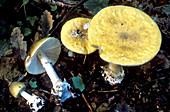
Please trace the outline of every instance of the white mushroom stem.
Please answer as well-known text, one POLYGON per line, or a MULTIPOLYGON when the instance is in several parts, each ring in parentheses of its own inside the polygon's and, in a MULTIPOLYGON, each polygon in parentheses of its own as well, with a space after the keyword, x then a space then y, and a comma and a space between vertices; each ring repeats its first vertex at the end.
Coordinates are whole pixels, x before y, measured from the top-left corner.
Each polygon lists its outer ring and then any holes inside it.
POLYGON ((102 74, 103 78, 104 76, 105 81, 107 81, 111 84, 109 85, 114 85, 118 83, 122 83, 121 82, 123 79, 125 75, 124 71, 122 66, 116 64, 110 63, 109 63, 107 67, 102 67, 104 71, 102 74))
POLYGON ((60 79, 52 66, 52 64, 51 64, 49 59, 48 58, 43 52, 44 51, 40 50, 39 51, 37 54, 37 56, 40 60, 43 66, 47 73, 50 78, 53 85, 53 88, 51 92, 54 96, 59 96, 61 99, 55 99, 56 105, 58 101, 59 100, 61 101, 59 102, 63 102, 67 99, 73 96, 69 90, 67 90, 71 88, 70 83, 69 85, 66 81, 62 82, 61 79, 60 79))
POLYGON ((30 98, 31 100, 32 95, 31 95, 23 90, 20 92, 20 95, 23 97, 28 101, 30 98))
POLYGON ((56 83, 61 82, 62 82, 61 79, 60 79, 52 66, 51 62, 50 61, 46 55, 44 54, 42 50, 38 50, 40 51, 37 53, 37 55, 41 62, 49 77, 53 85, 54 88, 56 84, 56 83))
POLYGON ((25 91, 23 89, 20 93, 20 95, 26 99, 28 104, 29 104, 30 108, 31 110, 32 108, 32 112, 36 112, 44 106, 44 101, 45 103, 44 99, 40 98, 40 97, 35 95, 31 95, 25 91))

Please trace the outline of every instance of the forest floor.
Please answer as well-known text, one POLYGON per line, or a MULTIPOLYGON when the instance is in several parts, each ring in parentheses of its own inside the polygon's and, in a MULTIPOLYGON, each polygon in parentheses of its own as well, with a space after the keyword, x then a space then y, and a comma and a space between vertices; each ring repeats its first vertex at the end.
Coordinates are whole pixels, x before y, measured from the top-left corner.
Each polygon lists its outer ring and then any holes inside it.
MULTIPOLYGON (((60 106, 56 106, 54 102, 50 97, 50 93, 52 85, 48 75, 45 73, 38 75, 32 75, 28 73, 21 80, 26 86, 25 90, 29 93, 34 93, 44 98, 46 102, 44 108, 39 111, 46 112, 86 112, 92 111, 97 112, 170 112, 170 95, 169 91, 170 87, 169 76, 170 75, 169 64, 170 54, 169 56, 170 46, 169 40, 170 38, 170 17, 167 7, 169 3, 165 0, 145 0, 145 2, 141 0, 116 0, 113 2, 110 0, 108 5, 125 5, 135 7, 141 9, 153 18, 159 27, 162 35, 162 42, 160 50, 156 56, 152 60, 141 66, 129 67, 123 67, 125 74, 123 81, 119 84, 112 86, 102 77, 103 70, 100 66, 104 66, 108 63, 100 58, 98 51, 88 55, 85 55, 74 53, 74 56, 70 57, 68 55, 68 50, 62 44, 61 49, 61 53, 57 63, 53 66, 59 76, 62 80, 66 79, 72 86, 72 77, 80 75, 86 88, 82 92, 75 90, 77 97, 68 99, 60 106), (32 79, 37 82, 37 88, 32 88, 28 82, 32 79)), ((51 6, 55 6, 53 3, 37 2, 31 0, 24 6, 22 1, 18 0, 4 0, 4 2, 0 8, 0 27, 1 31, 0 36, 0 45, 4 39, 9 40, 11 35, 12 29, 13 27, 29 28, 31 34, 24 36, 24 41, 27 41, 27 47, 28 51, 33 42, 35 33, 39 31, 39 27, 40 21, 36 20, 33 26, 31 25, 25 16, 37 16, 39 19, 46 9, 51 13, 54 21, 51 36, 60 39, 60 32, 63 24, 71 18, 80 17, 85 17, 92 18, 94 15, 79 2, 68 0, 70 3, 62 2, 66 0, 59 0, 65 5, 61 6, 58 5, 56 10, 52 12, 51 6), (70 10, 71 14, 67 14, 70 10)), ((11 55, 4 56, 0 55, 0 112, 29 112, 31 111, 24 98, 20 97, 16 99, 10 94, 9 90, 8 81, 17 81, 19 77, 26 73, 24 65, 24 60, 22 60, 20 56, 15 56, 11 55)))

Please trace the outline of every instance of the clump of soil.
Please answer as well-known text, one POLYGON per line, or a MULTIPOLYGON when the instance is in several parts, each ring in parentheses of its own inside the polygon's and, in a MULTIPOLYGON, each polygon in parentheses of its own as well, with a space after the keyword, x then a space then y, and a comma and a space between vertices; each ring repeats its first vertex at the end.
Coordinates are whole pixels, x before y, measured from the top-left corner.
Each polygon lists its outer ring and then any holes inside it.
POLYGON ((11 57, 2 57, 0 60, 0 79, 7 79, 11 81, 13 81, 11 80, 19 76, 21 73, 20 69, 18 65, 18 61, 17 58, 11 57))

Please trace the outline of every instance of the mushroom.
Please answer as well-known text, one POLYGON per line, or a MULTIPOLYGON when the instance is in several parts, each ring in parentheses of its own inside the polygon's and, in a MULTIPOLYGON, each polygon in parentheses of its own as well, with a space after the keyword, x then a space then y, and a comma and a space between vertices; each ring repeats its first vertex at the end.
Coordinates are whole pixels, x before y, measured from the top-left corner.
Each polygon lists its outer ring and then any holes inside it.
POLYGON ((108 81, 110 85, 114 85, 118 83, 122 83, 121 82, 123 79, 125 75, 124 71, 122 66, 116 64, 110 63, 105 66, 101 66, 101 68, 105 71, 102 73, 102 77, 103 76, 105 81, 108 81))
POLYGON ((156 23, 152 20, 150 16, 143 12, 138 9, 132 7, 119 5, 117 6, 110 6, 103 9, 96 14, 92 19, 89 26, 88 33, 88 38, 91 44, 98 47, 100 55, 101 58, 111 64, 115 64, 120 67, 123 66, 138 66, 143 64, 149 61, 154 58, 154 57, 158 52, 160 48, 162 39, 161 38, 161 34, 159 29, 156 23))
MULTIPOLYGON (((52 65, 54 65, 58 59, 61 51, 61 47, 60 42, 57 38, 52 37, 48 37, 40 40, 31 46, 30 51, 27 57, 26 58, 25 63, 25 67, 28 73, 33 74, 40 74, 46 71, 52 83, 53 87, 52 91, 51 92, 54 96, 58 96, 61 97, 61 102, 64 102, 66 99, 71 97, 71 92, 68 91, 68 88, 72 87, 66 81, 62 82, 63 81, 59 78, 52 65)), ((56 101, 59 99, 55 99, 56 101)))
POLYGON ((70 50, 77 53, 82 54, 89 54, 95 51, 97 49, 93 47, 92 47, 88 40, 88 37, 87 32, 89 24, 91 19, 87 18, 79 17, 72 19, 68 21, 62 26, 61 35, 61 40, 64 46, 70 50))
POLYGON ((31 110, 34 112, 36 112, 43 107, 45 102, 44 99, 38 96, 33 94, 34 95, 31 95, 25 91, 24 92, 25 85, 24 83, 18 82, 12 82, 11 84, 10 82, 9 90, 13 97, 14 96, 16 98, 20 97, 18 96, 20 95, 26 99, 28 104, 29 105, 31 110))

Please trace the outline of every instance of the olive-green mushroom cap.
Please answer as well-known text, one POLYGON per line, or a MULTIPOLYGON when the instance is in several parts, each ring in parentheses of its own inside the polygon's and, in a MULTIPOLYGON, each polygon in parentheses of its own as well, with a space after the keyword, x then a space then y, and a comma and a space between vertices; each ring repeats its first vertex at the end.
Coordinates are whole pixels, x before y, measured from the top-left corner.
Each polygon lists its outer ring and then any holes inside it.
POLYGON ((54 65, 58 59, 61 51, 61 46, 60 42, 57 38, 51 37, 46 37, 48 38, 44 38, 38 41, 32 45, 29 51, 28 55, 25 60, 25 67, 28 73, 38 75, 36 74, 40 74, 44 72, 45 72, 45 70, 37 56, 38 51, 40 50, 47 56, 50 61, 52 65, 54 65))
POLYGON ((156 23, 152 19, 151 17, 142 11, 133 7, 125 6, 117 5, 119 6, 110 6, 103 9, 96 14, 91 21, 88 31, 88 38, 91 44, 98 47, 100 50, 100 56, 103 60, 117 64, 125 66, 134 66, 141 65, 151 60, 157 54, 160 49, 162 39, 161 37, 161 33, 156 23))
POLYGON ((25 88, 25 84, 20 82, 12 82, 9 87, 9 90, 13 97, 14 96, 15 98, 19 98, 18 97, 21 91, 25 88))
POLYGON ((77 53, 82 54, 89 54, 95 51, 97 49, 92 46, 91 45, 88 39, 87 30, 88 32, 88 26, 91 19, 87 18, 79 17, 72 19, 66 22, 63 26, 61 32, 61 40, 64 46, 70 50, 77 53))

